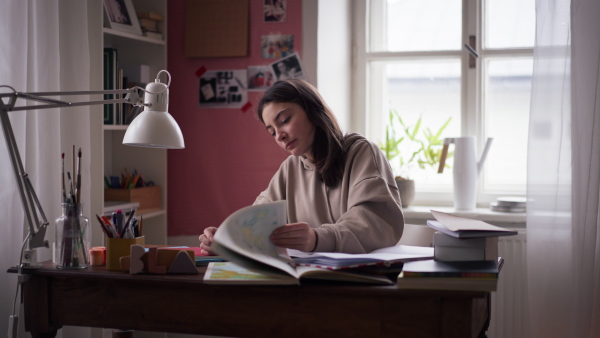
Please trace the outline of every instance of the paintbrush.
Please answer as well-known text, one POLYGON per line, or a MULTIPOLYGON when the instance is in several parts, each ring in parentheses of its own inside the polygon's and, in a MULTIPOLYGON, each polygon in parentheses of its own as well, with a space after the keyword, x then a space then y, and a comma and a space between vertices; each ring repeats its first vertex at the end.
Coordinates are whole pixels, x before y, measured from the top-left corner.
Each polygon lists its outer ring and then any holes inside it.
POLYGON ((62 175, 61 173, 62 179, 62 187, 63 203, 67 203, 66 189, 65 184, 65 177, 64 164, 64 160, 65 154, 63 151, 62 156, 62 175))
POLYGON ((77 166, 77 170, 76 189, 76 197, 77 201, 80 201, 80 197, 81 179, 81 160, 82 152, 80 147, 78 153, 77 166))
POLYGON ((75 204, 76 202, 74 193, 73 182, 71 178, 70 172, 67 172, 67 176, 70 182, 70 195, 71 203, 75 204))

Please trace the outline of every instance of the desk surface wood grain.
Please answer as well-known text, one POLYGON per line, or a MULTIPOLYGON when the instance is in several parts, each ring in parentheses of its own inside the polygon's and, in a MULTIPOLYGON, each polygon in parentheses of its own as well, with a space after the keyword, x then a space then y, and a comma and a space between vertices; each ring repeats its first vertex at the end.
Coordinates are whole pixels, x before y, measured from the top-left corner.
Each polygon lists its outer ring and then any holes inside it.
POLYGON ((333 336, 358 337, 478 337, 489 325, 489 293, 483 292, 408 290, 399 290, 394 286, 372 286, 318 282, 309 282, 299 286, 261 286, 205 285, 202 280, 205 268, 199 268, 199 275, 153 275, 149 274, 131 275, 121 272, 107 271, 102 267, 93 267, 83 270, 58 270, 49 262, 43 262, 43 268, 25 271, 31 278, 23 285, 26 329, 35 337, 53 337, 58 329, 65 325, 226 336, 245 337, 329 337, 333 336))

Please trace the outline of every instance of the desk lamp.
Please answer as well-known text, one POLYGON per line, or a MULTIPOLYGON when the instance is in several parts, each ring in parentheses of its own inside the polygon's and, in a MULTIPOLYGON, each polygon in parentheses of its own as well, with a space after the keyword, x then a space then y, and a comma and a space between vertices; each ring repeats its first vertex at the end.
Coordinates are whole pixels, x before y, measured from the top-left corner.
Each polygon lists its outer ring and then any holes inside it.
POLYGON ((93 91, 20 93, 9 86, 0 86, 11 89, 13 93, 0 93, 0 118, 9 154, 16 179, 29 230, 22 250, 19 268, 39 266, 34 250, 39 247, 50 247, 45 237, 46 228, 49 224, 36 194, 27 174, 24 170, 8 114, 12 111, 38 110, 63 107, 86 106, 117 103, 128 103, 135 106, 145 107, 143 112, 133 120, 127 129, 122 144, 134 146, 171 149, 181 149, 185 147, 183 138, 180 128, 174 119, 168 112, 168 90, 171 78, 167 71, 161 70, 157 75, 155 82, 147 85, 145 89, 140 87, 135 87, 128 89, 93 91), (53 99, 47 97, 60 96, 93 95, 95 94, 126 94, 125 98, 107 99, 99 101, 70 102, 53 99), (19 98, 46 103, 41 105, 14 106, 19 98), (167 84, 161 83, 159 77, 164 72, 170 77, 167 84))

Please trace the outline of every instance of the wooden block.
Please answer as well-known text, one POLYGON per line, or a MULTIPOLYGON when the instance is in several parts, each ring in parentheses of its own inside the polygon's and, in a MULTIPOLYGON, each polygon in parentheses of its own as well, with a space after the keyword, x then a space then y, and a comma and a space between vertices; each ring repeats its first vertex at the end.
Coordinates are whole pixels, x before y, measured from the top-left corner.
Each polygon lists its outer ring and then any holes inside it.
POLYGON ((166 266, 162 266, 158 265, 158 248, 154 247, 153 248, 149 248, 149 251, 147 255, 148 259, 148 264, 147 268, 149 273, 166 274, 166 266))
POLYGON ((189 254, 182 250, 178 252, 175 258, 169 268, 168 273, 177 274, 198 274, 198 270, 195 265, 195 261, 189 256, 189 254))
POLYGON ((120 263, 119 258, 123 256, 128 256, 130 253, 130 249, 131 245, 136 244, 144 244, 145 238, 143 236, 136 238, 132 239, 122 238, 106 238, 106 270, 120 270, 120 263))
POLYGON ((158 252, 157 265, 162 266, 169 267, 172 263, 176 256, 182 251, 186 253, 192 260, 195 260, 195 255, 192 249, 175 248, 169 247, 165 247, 163 248, 159 247, 158 252))
POLYGON ((119 258, 120 264, 120 270, 128 272, 130 268, 130 256, 123 256, 119 258))
POLYGON ((131 274, 136 274, 141 273, 144 269, 144 263, 141 258, 145 255, 145 250, 143 246, 141 245, 131 245, 130 261, 129 272, 131 274))

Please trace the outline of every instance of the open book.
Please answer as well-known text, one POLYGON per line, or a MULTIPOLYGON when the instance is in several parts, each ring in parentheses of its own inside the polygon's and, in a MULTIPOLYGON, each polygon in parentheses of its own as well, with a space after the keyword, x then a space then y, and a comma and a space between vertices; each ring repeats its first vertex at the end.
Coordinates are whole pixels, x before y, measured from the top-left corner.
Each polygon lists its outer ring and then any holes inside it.
POLYGON ((268 238, 273 230, 287 223, 285 200, 277 202, 245 207, 235 212, 224 221, 215 235, 212 250, 235 265, 230 264, 210 263, 205 276, 205 283, 248 282, 252 281, 266 284, 270 282, 282 284, 298 284, 300 278, 311 278, 382 284, 394 284, 391 280, 384 275, 371 274, 355 271, 354 267, 360 267, 370 265, 391 265, 418 259, 433 258, 433 248, 400 246, 381 249, 371 253, 358 255, 335 253, 305 253, 276 247, 268 238), (247 272, 257 273, 277 280, 268 282, 265 278, 252 279, 247 272), (233 276, 233 281, 226 279, 233 276))

